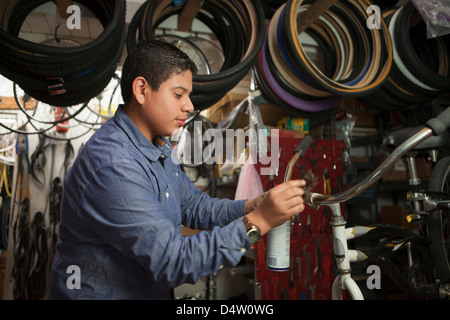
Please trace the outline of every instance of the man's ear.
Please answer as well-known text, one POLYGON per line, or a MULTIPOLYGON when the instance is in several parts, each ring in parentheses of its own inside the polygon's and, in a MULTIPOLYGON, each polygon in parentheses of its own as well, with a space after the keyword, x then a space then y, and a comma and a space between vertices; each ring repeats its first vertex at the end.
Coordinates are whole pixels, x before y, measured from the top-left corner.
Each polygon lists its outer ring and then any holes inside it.
POLYGON ((148 89, 147 85, 147 81, 142 77, 136 77, 133 82, 132 84, 132 88, 133 94, 136 100, 139 104, 143 104, 145 100, 146 90, 148 89))

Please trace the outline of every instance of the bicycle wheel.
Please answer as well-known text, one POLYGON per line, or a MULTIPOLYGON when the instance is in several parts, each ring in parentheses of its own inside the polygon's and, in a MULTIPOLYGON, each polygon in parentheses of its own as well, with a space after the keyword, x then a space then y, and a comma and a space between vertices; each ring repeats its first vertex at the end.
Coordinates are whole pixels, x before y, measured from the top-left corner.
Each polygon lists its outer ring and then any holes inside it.
MULTIPOLYGON (((430 214, 428 218, 428 229, 429 237, 432 242, 430 245, 430 251, 432 260, 435 267, 438 278, 442 280, 445 279, 450 279, 450 212, 442 210, 443 211, 435 211, 430 214)), ((442 193, 437 200, 450 200, 450 157, 446 157, 439 160, 435 166, 432 173, 429 184, 429 190, 434 191, 438 191, 442 193)))

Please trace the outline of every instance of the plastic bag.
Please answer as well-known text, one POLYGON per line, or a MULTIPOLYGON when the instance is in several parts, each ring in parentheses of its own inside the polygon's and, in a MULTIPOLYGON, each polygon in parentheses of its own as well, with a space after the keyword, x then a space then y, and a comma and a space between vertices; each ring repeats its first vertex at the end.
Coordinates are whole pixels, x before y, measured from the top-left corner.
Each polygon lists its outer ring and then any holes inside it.
POLYGON ((255 102, 254 98, 249 95, 248 100, 248 109, 250 129, 252 134, 254 134, 253 139, 250 139, 250 143, 256 143, 256 146, 250 145, 250 150, 255 150, 252 148, 256 147, 257 155, 260 158, 267 156, 267 130, 265 129, 260 109, 259 105, 255 102))
POLYGON ((412 0, 412 2, 421 15, 423 19, 427 26, 427 39, 434 38, 450 33, 450 6, 448 0, 412 0))
POLYGON ((356 117, 350 114, 347 114, 347 118, 345 119, 336 121, 335 125, 336 127, 336 139, 340 141, 344 141, 347 149, 350 149, 352 145, 351 146, 351 141, 353 132, 353 128, 355 124, 356 120, 356 117))
POLYGON ((239 200, 252 199, 258 196, 264 192, 260 177, 255 167, 255 161, 252 155, 250 154, 241 171, 238 182, 235 195, 235 200, 239 200))

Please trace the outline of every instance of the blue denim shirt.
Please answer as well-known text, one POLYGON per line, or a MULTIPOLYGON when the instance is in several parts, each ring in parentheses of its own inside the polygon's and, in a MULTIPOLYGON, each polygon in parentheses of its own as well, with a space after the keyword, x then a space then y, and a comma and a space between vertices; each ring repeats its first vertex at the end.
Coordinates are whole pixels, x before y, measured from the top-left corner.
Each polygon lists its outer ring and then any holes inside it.
POLYGON ((50 299, 172 299, 172 288, 185 283, 195 283, 202 277, 216 272, 223 267, 236 265, 251 245, 240 217, 244 216, 244 201, 212 198, 198 189, 171 159, 172 147, 167 139, 157 137, 155 144, 149 142, 128 117, 120 106, 114 117, 103 124, 82 149, 65 179, 61 208, 60 235, 51 270, 50 299), (181 225, 206 231, 187 237, 181 235, 181 225))

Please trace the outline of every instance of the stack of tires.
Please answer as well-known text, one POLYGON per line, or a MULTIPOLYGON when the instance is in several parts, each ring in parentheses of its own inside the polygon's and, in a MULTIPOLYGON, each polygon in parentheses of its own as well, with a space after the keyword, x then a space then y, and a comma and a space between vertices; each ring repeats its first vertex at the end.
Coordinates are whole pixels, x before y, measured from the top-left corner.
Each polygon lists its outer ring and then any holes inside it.
MULTIPOLYGON (((205 24, 214 34, 223 50, 224 61, 219 71, 214 73, 195 75, 193 79, 193 91, 191 95, 191 99, 196 109, 200 110, 210 107, 218 101, 228 92, 232 89, 248 74, 264 40, 264 32, 266 23, 264 11, 260 1, 252 0, 235 1, 229 0, 205 0, 195 18, 205 24)), ((180 14, 184 5, 175 5, 173 0, 147 0, 136 12, 129 26, 127 41, 127 49, 132 50, 136 43, 142 40, 156 38, 155 29, 170 16, 180 14)))
MULTIPOLYGON (((427 38, 427 27, 420 14, 412 2, 408 2, 400 7, 393 7, 398 1, 339 1, 323 13, 317 21, 303 31, 311 40, 304 44, 299 29, 302 25, 302 14, 318 1, 306 0, 288 0, 273 13, 266 31, 266 37, 255 67, 258 82, 266 97, 272 102, 280 106, 290 113, 313 117, 335 106, 342 97, 358 99, 364 106, 377 111, 401 110, 429 104, 437 98, 450 93, 450 34, 434 38, 427 38), (307 50, 312 38, 316 48, 318 57, 311 57, 307 50), (377 15, 380 18, 377 25, 373 22, 377 15), (374 8, 386 9, 376 12, 374 8)), ((264 0, 265 8, 268 13, 278 1, 264 0)))
POLYGON ((372 4, 368 1, 339 1, 323 13, 317 21, 303 31, 316 43, 318 59, 312 59, 307 51, 307 47, 301 40, 299 29, 302 25, 302 14, 308 11, 315 1, 289 0, 278 8, 272 17, 266 31, 266 37, 255 68, 259 85, 267 97, 276 104, 293 113, 306 114, 323 112, 334 107, 342 97, 359 98, 369 95, 378 89, 386 80, 391 68, 393 53, 389 31, 384 21, 380 19, 378 27, 368 28, 368 21, 372 16, 366 11, 372 4), (321 64, 316 63, 320 60, 321 64))
POLYGON ((362 103, 366 106, 379 111, 400 110, 416 106, 426 105, 441 95, 450 93, 450 33, 436 38, 427 38, 427 27, 413 3, 409 2, 400 8, 388 10, 384 14, 384 18, 388 26, 392 39, 394 55, 392 69, 388 78, 384 85, 372 94, 361 99, 362 103))
POLYGON ((78 0, 77 2, 90 10, 102 24, 104 29, 100 35, 88 43, 83 45, 68 47, 49 46, 28 41, 18 37, 21 28, 27 16, 36 8, 50 0, 9 0, 1 2, 0 9, 1 24, 0 29, 0 73, 17 84, 28 94, 38 100, 54 106, 70 106, 86 102, 102 92, 114 75, 124 47, 126 36, 125 14, 126 10, 126 0, 78 0))

